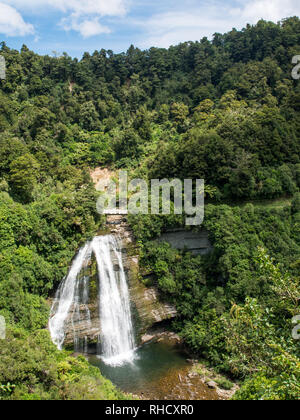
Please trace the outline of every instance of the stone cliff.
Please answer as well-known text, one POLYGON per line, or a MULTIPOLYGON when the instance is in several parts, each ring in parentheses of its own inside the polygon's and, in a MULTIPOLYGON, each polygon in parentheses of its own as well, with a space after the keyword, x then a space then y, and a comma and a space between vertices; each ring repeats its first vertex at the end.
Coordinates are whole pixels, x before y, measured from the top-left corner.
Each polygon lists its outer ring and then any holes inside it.
POLYGON ((174 318, 177 314, 176 308, 166 302, 163 302, 158 291, 155 287, 146 287, 142 281, 142 276, 139 269, 139 259, 132 232, 128 225, 126 217, 118 215, 107 216, 107 223, 110 228, 111 233, 118 235, 122 238, 123 247, 124 263, 125 269, 127 273, 133 312, 134 321, 138 338, 155 324, 159 323, 166 320, 174 318))
POLYGON ((206 229, 202 229, 198 232, 182 229, 172 229, 174 230, 169 230, 161 235, 158 239, 158 241, 167 242, 173 247, 177 249, 182 250, 186 249, 194 255, 204 255, 208 254, 213 251, 213 247, 209 239, 209 233, 206 229))

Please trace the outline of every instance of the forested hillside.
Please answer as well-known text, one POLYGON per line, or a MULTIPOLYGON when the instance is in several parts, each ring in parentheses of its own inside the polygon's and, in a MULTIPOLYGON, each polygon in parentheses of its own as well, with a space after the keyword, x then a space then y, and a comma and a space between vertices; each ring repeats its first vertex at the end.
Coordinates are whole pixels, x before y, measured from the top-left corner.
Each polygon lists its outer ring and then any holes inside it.
POLYGON ((262 21, 241 31, 233 30, 226 34, 215 34, 212 41, 187 42, 167 49, 152 48, 144 52, 132 46, 123 55, 101 50, 74 60, 65 53, 54 57, 37 55, 24 45, 19 53, 2 43, 0 53, 7 61, 6 79, 0 81, 0 313, 8 322, 8 340, 0 340, 0 398, 25 399, 124 398, 83 360, 70 359, 66 353, 57 352, 43 328, 47 325, 49 306, 46 301, 63 277, 78 246, 98 231, 102 221, 96 210, 96 193, 88 171, 94 167, 128 168, 132 176, 147 178, 204 178, 206 185, 206 198, 209 202, 204 223, 210 234, 215 251, 207 257, 195 257, 152 242, 166 227, 182 225, 180 218, 142 217, 131 218, 131 223, 140 245, 142 261, 145 267, 154 271, 156 283, 167 298, 175 303, 180 315, 174 326, 193 350, 221 371, 245 382, 236 398, 295 399, 299 398, 299 342, 292 339, 292 316, 299 314, 300 225, 300 82, 291 78, 292 57, 300 54, 300 19, 294 16, 278 24, 262 21), (255 205, 257 200, 269 200, 268 209, 255 205), (273 207, 271 200, 281 198, 284 204, 279 208, 273 207), (246 202, 250 205, 231 207, 246 202))

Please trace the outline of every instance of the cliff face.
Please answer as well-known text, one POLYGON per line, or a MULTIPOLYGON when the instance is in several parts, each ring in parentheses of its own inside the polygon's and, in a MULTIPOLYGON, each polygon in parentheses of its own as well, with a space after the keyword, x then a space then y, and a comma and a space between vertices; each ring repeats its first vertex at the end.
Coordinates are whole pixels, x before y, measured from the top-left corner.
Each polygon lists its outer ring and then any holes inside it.
MULTIPOLYGON (((122 240, 122 247, 123 263, 128 279, 133 318, 136 334, 137 341, 139 342, 142 335, 146 333, 149 328, 156 324, 165 320, 174 318, 177 314, 176 310, 172 305, 161 301, 158 291, 154 287, 148 288, 142 283, 139 267, 139 259, 131 229, 128 226, 126 217, 119 215, 107 216, 107 233, 118 235, 122 240)), ((87 344, 96 344, 100 335, 99 302, 99 295, 97 275, 95 262, 93 259, 89 268, 88 278, 89 276, 89 295, 88 304, 79 306, 73 305, 68 317, 67 322, 65 345, 69 346, 73 345, 75 331, 78 338, 75 346, 78 351, 82 351, 87 344)), ((115 271, 118 272, 120 268, 117 261, 113 261, 115 271)))
POLYGON ((162 234, 158 239, 159 241, 168 242, 171 246, 180 250, 186 249, 194 255, 206 255, 213 251, 213 247, 209 239, 209 232, 203 228, 200 232, 195 232, 182 229, 174 229, 162 234))
POLYGON ((90 304, 89 303, 88 308, 91 314, 90 318, 88 317, 85 305, 81 305, 79 310, 80 312, 78 319, 77 316, 77 311, 74 317, 74 308, 71 308, 67 321, 66 330, 65 345, 69 346, 73 345, 74 341, 74 336, 79 337, 79 342, 75 344, 75 350, 82 351, 86 343, 97 343, 100 332, 100 322, 97 302, 94 302, 90 304))
POLYGON ((149 288, 143 284, 139 268, 139 258, 137 254, 133 235, 125 217, 113 215, 107 217, 107 222, 112 233, 121 236, 123 245, 124 266, 127 273, 135 327, 138 339, 150 328, 155 324, 176 317, 177 313, 176 308, 166 302, 163 302, 157 289, 153 287, 149 288))
POLYGON ((161 300, 159 293, 156 288, 152 287, 148 288, 141 281, 138 274, 138 263, 135 258, 128 257, 131 265, 128 275, 129 285, 133 309, 133 313, 136 329, 139 336, 146 333, 148 329, 152 327, 153 325, 172 318, 176 317, 177 312, 175 307, 161 300))
POLYGON ((84 271, 80 273, 80 282, 82 286, 79 292, 79 298, 81 302, 86 301, 89 303, 85 304, 78 304, 74 303, 71 307, 66 322, 66 335, 64 344, 67 346, 72 346, 75 344, 75 350, 82 351, 87 343, 97 343, 100 332, 99 305, 98 292, 99 294, 98 286, 98 282, 96 264, 95 258, 93 256, 89 266, 84 271), (74 335, 78 338, 77 343, 74 342, 74 335), (83 299, 83 295, 85 295, 85 299, 83 299))

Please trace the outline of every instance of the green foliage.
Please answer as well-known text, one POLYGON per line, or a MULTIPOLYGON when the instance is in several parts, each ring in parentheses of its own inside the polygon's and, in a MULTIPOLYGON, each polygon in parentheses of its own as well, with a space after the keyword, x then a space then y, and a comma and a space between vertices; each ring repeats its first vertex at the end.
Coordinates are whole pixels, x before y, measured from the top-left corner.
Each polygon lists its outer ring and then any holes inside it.
POLYGON ((167 50, 154 48, 144 52, 133 46, 124 55, 103 50, 84 55, 82 60, 72 59, 66 54, 61 57, 38 56, 24 46, 19 54, 2 43, 1 52, 7 63, 7 79, 0 82, 0 153, 1 159, 0 170, 8 174, 12 163, 11 188, 19 199, 29 201, 32 186, 43 178, 40 172, 37 178, 34 167, 38 164, 54 173, 57 168, 57 158, 64 156, 64 162, 80 166, 88 165, 95 166, 108 164, 120 167, 136 167, 142 163, 145 176, 161 178, 178 176, 183 179, 196 176, 205 179, 207 184, 218 190, 218 199, 271 198, 294 194, 299 187, 299 89, 291 81, 291 57, 297 53, 300 28, 299 18, 293 17, 278 23, 261 21, 240 31, 233 30, 223 35, 216 34, 211 42, 205 37, 199 42, 186 42, 167 50), (29 187, 23 183, 27 172, 29 187))
POLYGON ((232 382, 224 378, 220 378, 222 379, 216 379, 216 383, 220 386, 219 387, 225 390, 231 390, 233 387, 234 386, 232 382))
POLYGON ((101 376, 99 369, 93 367, 82 357, 77 358, 71 357, 65 352, 59 352, 50 340, 49 333, 44 330, 37 331, 33 334, 29 334, 22 329, 8 328, 6 340, 0 340, 0 399, 21 400, 95 400, 124 399, 124 395, 120 392, 107 380, 101 376))
POLYGON ((25 202, 29 201, 31 198, 31 194, 33 189, 36 185, 39 174, 40 165, 32 155, 28 154, 21 156, 12 162, 10 166, 10 181, 13 189, 18 196, 25 202))
POLYGON ((264 373, 256 374, 251 378, 246 380, 240 390, 235 395, 233 399, 238 400, 298 400, 300 391, 299 384, 299 372, 300 366, 296 359, 290 360, 283 356, 276 362, 281 364, 282 369, 279 376, 270 378, 265 376, 264 373))
POLYGON ((292 210, 293 214, 296 214, 300 212, 300 193, 296 193, 292 202, 292 210))
MULTIPOLYGON (((150 216, 130 218, 132 227, 140 242, 141 252, 141 262, 147 273, 153 273, 157 286, 176 306, 179 315, 174 325, 188 346, 198 355, 205 358, 219 370, 239 379, 246 379, 235 399, 296 399, 299 394, 299 354, 298 343, 292 339, 292 317, 299 313, 299 263, 300 250, 299 235, 291 233, 295 230, 295 205, 277 209, 256 207, 252 203, 242 207, 217 206, 207 205, 204 226, 209 232, 214 249, 210 255, 196 257, 186 252, 180 252, 163 243, 152 241, 170 226, 168 222, 170 217, 152 217, 153 224, 150 223, 150 216), (275 256, 277 263, 267 254, 266 249, 275 256)), ((292 203, 297 202, 297 193, 292 203)))
POLYGON ((235 396, 235 399, 244 399, 251 400, 255 399, 276 400, 298 400, 300 388, 299 383, 300 376, 299 374, 300 370, 299 353, 296 344, 282 335, 284 331, 276 330, 276 321, 273 316, 272 312, 259 306, 255 300, 247 300, 245 307, 233 307, 233 316, 228 326, 227 341, 229 353, 229 363, 232 369, 247 374, 252 372, 253 376, 246 380, 241 389, 235 396))
POLYGON ((155 178, 204 178, 206 199, 216 203, 225 199, 231 202, 293 197, 292 207, 268 208, 248 204, 244 208, 209 204, 206 208, 205 225, 215 250, 207 257, 194 257, 185 252, 177 252, 165 244, 150 242, 167 229, 184 225, 182 216, 138 216, 129 218, 141 249, 141 261, 147 270, 153 272, 157 286, 167 298, 177 306, 179 316, 175 324, 187 344, 222 369, 247 379, 237 398, 293 399, 297 393, 297 362, 287 323, 298 310, 300 245, 300 213, 299 194, 300 182, 299 87, 291 79, 291 57, 297 54, 300 41, 300 19, 293 17, 278 23, 261 21, 240 31, 235 30, 196 42, 187 42, 168 49, 152 48, 144 52, 132 46, 123 55, 103 50, 85 54, 80 61, 65 54, 61 57, 38 56, 25 46, 18 52, 1 43, 0 52, 7 62, 7 76, 0 84, 0 312, 13 327, 7 343, 0 342, 6 362, 0 361, 0 398, 25 399, 95 399, 121 397, 101 375, 82 360, 71 359, 55 351, 46 338, 34 332, 46 326, 49 309, 44 301, 62 279, 77 248, 97 231, 102 221, 96 213, 96 194, 89 175, 89 167, 104 166, 130 168, 132 177, 155 178), (239 312, 229 313, 233 303, 239 312), (266 371, 263 365, 267 362, 272 368, 266 371))

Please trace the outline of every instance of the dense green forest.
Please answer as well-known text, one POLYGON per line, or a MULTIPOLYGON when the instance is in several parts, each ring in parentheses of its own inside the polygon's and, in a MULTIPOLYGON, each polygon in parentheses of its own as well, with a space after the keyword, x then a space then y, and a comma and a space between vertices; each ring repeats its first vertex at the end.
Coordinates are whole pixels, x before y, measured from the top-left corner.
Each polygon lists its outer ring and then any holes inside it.
POLYGON ((182 225, 181 217, 138 216, 129 218, 140 247, 142 266, 154 274, 155 282, 167 299, 175 303, 180 315, 173 325, 194 352, 207 359, 215 368, 244 383, 235 399, 298 399, 300 394, 299 342, 292 339, 292 317, 299 314, 300 224, 300 82, 291 78, 293 56, 300 54, 300 19, 294 16, 279 23, 261 21, 240 31, 235 30, 196 42, 188 42, 166 49, 152 48, 144 52, 132 46, 123 55, 104 50, 84 54, 81 60, 73 59, 66 54, 54 57, 37 55, 24 45, 20 52, 1 44, 0 53, 7 63, 6 80, 0 80, 0 312, 8 322, 7 340, 0 340, 0 399, 85 399, 125 398, 82 358, 70 358, 67 352, 57 352, 44 328, 49 315, 48 299, 64 276, 78 246, 97 231, 104 221, 96 212, 97 195, 88 170, 97 166, 129 169, 132 177, 155 178, 200 178, 205 180, 207 205, 204 226, 209 232, 214 251, 206 257, 195 257, 152 240, 167 228, 182 225), (282 206, 272 206, 272 200, 282 198, 282 206), (268 206, 258 205, 259 200, 269 200, 268 206))

